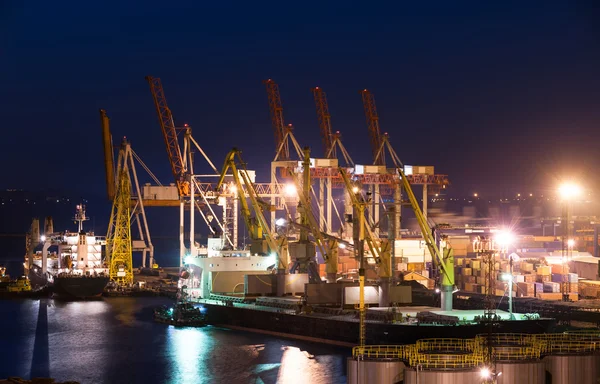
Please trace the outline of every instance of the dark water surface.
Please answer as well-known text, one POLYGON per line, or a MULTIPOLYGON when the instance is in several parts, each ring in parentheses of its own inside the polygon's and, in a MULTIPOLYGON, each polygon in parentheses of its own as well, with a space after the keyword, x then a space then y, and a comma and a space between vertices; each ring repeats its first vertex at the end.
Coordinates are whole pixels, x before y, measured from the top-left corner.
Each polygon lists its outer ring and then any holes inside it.
POLYGON ((109 298, 96 301, 64 302, 50 299, 38 300, 0 300, 1 325, 0 334, 0 379, 10 376, 33 377, 52 377, 60 381, 75 380, 83 384, 110 383, 346 383, 346 358, 351 352, 347 349, 287 340, 268 336, 213 327, 195 328, 177 328, 152 322, 152 308, 170 302, 162 298, 109 298))

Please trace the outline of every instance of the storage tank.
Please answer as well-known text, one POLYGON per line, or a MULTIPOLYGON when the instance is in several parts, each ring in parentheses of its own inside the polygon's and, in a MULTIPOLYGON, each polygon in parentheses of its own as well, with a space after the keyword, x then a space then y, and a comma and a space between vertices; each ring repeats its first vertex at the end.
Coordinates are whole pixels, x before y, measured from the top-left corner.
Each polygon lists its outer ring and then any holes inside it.
POLYGON ((482 384, 482 379, 481 374, 479 369, 452 371, 420 370, 417 371, 415 368, 406 368, 404 372, 404 384, 422 384, 426 383, 445 384, 482 384))
POLYGON ((496 372, 501 373, 497 378, 497 384, 510 384, 514 383, 525 384, 545 384, 545 365, 543 361, 537 360, 536 361, 522 362, 500 362, 496 363, 496 372))
POLYGON ((553 384, 596 383, 600 382, 600 356, 597 352, 596 354, 580 355, 551 355, 544 358, 545 367, 550 380, 549 382, 553 384))
POLYGON ((355 358, 348 358, 347 363, 347 379, 349 384, 367 384, 371 383, 392 384, 404 381, 404 374, 405 364, 398 360, 385 360, 381 359, 377 360, 358 360, 355 358))

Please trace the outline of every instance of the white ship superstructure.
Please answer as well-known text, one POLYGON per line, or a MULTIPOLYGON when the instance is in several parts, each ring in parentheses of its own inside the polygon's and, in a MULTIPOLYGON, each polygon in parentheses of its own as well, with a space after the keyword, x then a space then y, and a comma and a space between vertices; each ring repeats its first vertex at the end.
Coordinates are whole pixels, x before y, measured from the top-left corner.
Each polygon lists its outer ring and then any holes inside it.
POLYGON ((186 282, 189 291, 197 297, 208 298, 211 292, 220 293, 244 293, 244 274, 270 274, 272 268, 276 266, 276 255, 264 256, 252 255, 249 250, 223 250, 224 242, 223 238, 209 238, 206 247, 195 246, 196 254, 185 256, 184 263, 188 269, 190 275, 186 282))
POLYGON ((109 272, 102 259, 102 247, 106 245, 106 238, 102 236, 97 236, 92 232, 84 232, 83 227, 83 222, 88 220, 85 214, 85 206, 78 204, 74 219, 78 224, 78 231, 52 232, 51 218, 46 220, 45 234, 40 236, 38 245, 34 240, 37 236, 35 228, 37 220, 32 224, 31 239, 28 252, 26 256, 24 265, 26 274, 30 275, 30 270, 38 275, 45 276, 50 280, 55 276, 64 273, 79 275, 92 275, 109 272))

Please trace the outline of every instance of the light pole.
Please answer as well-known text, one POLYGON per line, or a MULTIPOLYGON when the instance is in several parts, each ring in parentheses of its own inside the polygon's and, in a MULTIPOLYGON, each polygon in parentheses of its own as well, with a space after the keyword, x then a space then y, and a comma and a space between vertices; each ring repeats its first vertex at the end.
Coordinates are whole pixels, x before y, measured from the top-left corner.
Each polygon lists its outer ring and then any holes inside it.
POLYGON ((570 226, 569 219, 569 203, 575 198, 581 194, 581 187, 573 183, 564 183, 559 187, 558 191, 564 205, 565 223, 562 236, 562 250, 563 272, 563 277, 561 285, 561 289, 563 297, 563 301, 568 301, 567 285, 565 281, 566 279, 566 274, 565 265, 567 260, 567 256, 565 253, 565 247, 567 239, 569 239, 570 226))
MULTIPOLYGON (((509 231, 505 230, 496 234, 495 238, 496 242, 500 247, 500 252, 508 255, 508 248, 514 241, 514 235, 509 231)), ((508 294, 509 312, 510 320, 514 320, 513 309, 513 299, 512 295, 513 285, 513 261, 511 256, 508 256, 509 259, 509 273, 502 276, 503 280, 507 281, 509 286, 509 296, 508 294)))

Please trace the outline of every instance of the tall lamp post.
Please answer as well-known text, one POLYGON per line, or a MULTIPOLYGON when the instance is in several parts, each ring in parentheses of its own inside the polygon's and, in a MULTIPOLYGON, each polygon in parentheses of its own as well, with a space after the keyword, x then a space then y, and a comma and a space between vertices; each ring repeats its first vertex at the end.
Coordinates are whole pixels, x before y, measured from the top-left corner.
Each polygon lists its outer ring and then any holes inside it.
POLYGON ((559 187, 558 191, 563 204, 564 216, 565 221, 562 233, 562 251, 563 273, 563 281, 561 284, 561 289, 563 297, 563 301, 568 301, 568 296, 566 280, 566 274, 565 267, 567 260, 566 247, 568 251, 570 240, 569 240, 570 232, 569 203, 581 194, 581 187, 573 183, 564 183, 559 187))
MULTIPOLYGON (((508 256, 509 258, 509 273, 501 275, 503 279, 508 282, 509 291, 508 296, 509 312, 510 320, 514 320, 513 309, 513 299, 512 295, 513 285, 513 262, 512 257, 508 256)), ((505 230, 496 234, 495 239, 496 243, 500 246, 499 252, 508 255, 508 248, 514 241, 514 235, 510 232, 505 230)))

